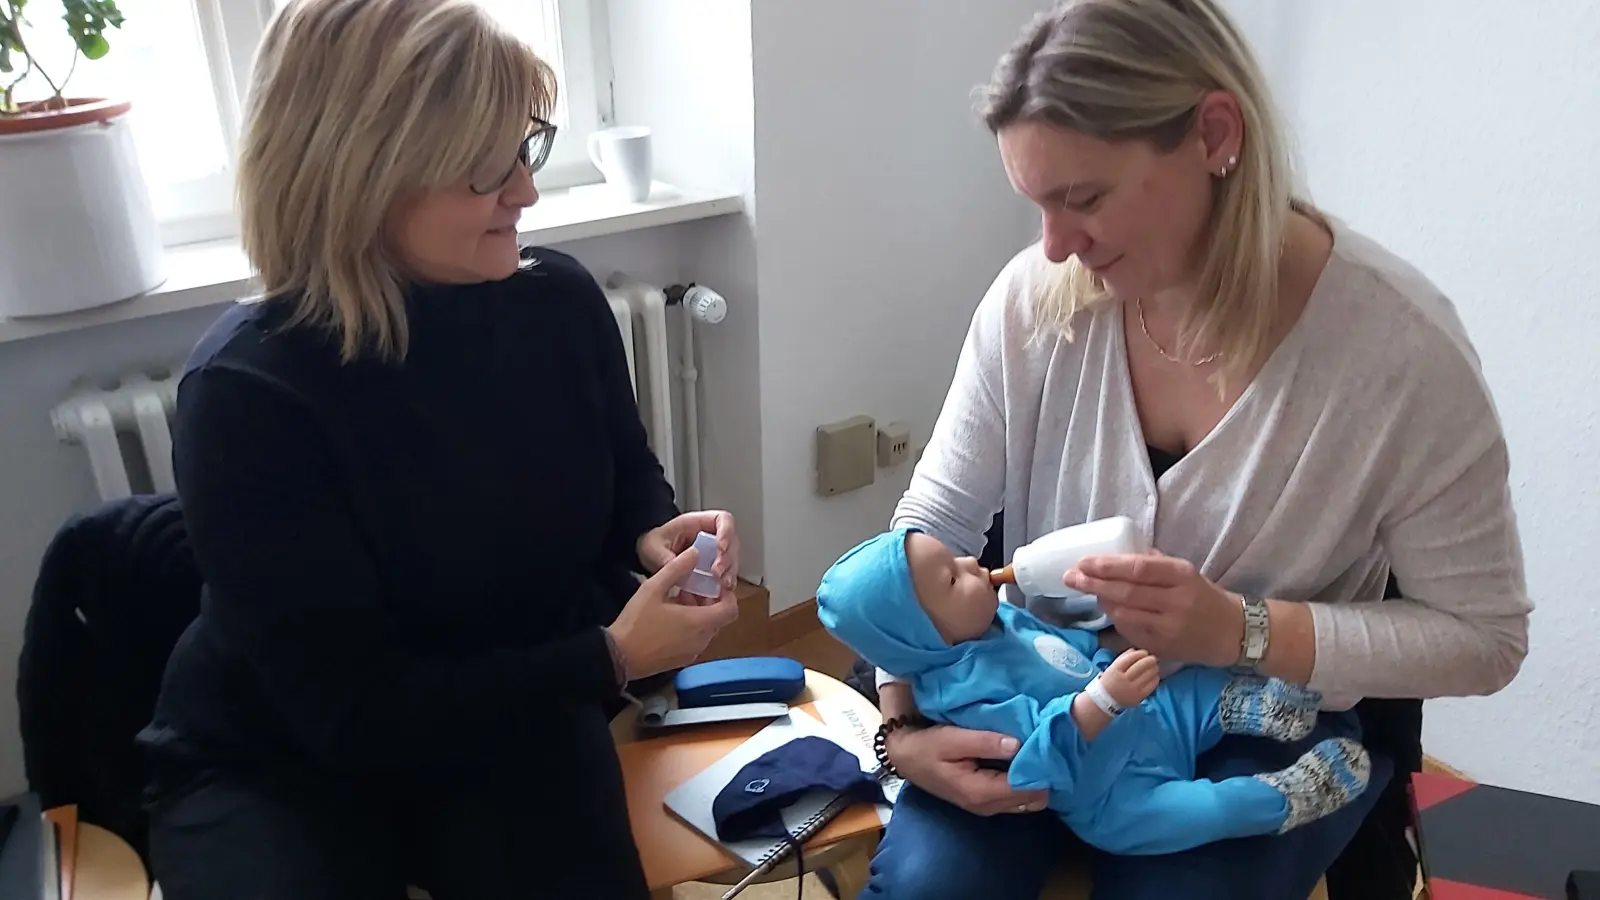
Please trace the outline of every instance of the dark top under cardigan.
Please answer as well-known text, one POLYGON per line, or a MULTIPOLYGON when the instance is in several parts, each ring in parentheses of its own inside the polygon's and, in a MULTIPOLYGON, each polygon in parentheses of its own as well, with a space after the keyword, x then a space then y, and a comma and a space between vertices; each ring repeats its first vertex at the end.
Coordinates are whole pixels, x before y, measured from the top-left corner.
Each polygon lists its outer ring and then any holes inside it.
POLYGON ((597 707, 618 696, 615 671, 603 632, 636 588, 637 538, 676 514, 671 488, 647 443, 616 322, 597 283, 575 259, 539 249, 537 265, 493 284, 416 288, 407 297, 411 347, 403 362, 341 362, 333 335, 306 327, 284 329, 285 305, 271 301, 231 308, 197 345, 180 384, 173 445, 178 487, 205 586, 200 614, 181 639, 170 661, 152 724, 141 738, 153 751, 208 761, 277 760, 355 774, 469 763, 575 705, 597 707))

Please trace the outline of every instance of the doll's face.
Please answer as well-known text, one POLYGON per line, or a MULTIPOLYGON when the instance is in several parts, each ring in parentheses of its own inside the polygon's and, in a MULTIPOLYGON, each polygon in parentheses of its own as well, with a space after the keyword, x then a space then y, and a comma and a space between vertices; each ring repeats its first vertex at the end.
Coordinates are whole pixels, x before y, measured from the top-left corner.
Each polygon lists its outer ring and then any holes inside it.
POLYGON ((925 534, 913 532, 907 536, 906 550, 914 589, 922 607, 946 643, 953 645, 980 637, 994 620, 998 606, 998 595, 990 580, 989 572, 972 557, 956 558, 942 542, 925 534))

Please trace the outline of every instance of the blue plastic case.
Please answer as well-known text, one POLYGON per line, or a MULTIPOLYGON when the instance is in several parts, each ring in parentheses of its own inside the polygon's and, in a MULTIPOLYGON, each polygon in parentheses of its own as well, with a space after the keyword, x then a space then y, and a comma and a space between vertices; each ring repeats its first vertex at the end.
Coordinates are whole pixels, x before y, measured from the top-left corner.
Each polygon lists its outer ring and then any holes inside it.
POLYGON ((706 662, 685 667, 675 677, 674 686, 680 708, 763 702, 789 702, 805 688, 805 668, 793 659, 778 657, 743 657, 706 662))

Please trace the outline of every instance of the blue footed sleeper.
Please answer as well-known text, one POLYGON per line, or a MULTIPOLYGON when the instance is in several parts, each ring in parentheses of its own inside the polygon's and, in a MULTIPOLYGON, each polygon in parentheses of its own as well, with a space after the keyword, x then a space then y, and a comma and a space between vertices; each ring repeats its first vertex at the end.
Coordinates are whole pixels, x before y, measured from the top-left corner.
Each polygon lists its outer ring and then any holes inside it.
POLYGON ((1287 769, 1214 781, 1196 778, 1196 757, 1228 734, 1251 734, 1288 742, 1306 737, 1315 725, 1320 699, 1315 692, 1275 679, 1235 675, 1216 669, 1189 666, 1167 677, 1145 701, 1116 715, 1092 741, 1086 741, 1071 713, 1074 698, 1116 659, 1092 632, 1055 627, 1008 603, 1000 603, 993 623, 981 637, 951 646, 941 636, 916 596, 905 546, 908 529, 896 529, 862 543, 829 568, 818 590, 819 616, 828 630, 869 662, 911 683, 918 710, 933 721, 1008 734, 1022 742, 1008 769, 1008 781, 1016 790, 1048 790, 1048 806, 1084 841, 1107 852, 1126 855, 1172 853, 1228 838, 1283 832, 1328 815, 1360 795, 1367 785, 1369 761, 1361 745, 1344 737, 1321 741, 1287 769))

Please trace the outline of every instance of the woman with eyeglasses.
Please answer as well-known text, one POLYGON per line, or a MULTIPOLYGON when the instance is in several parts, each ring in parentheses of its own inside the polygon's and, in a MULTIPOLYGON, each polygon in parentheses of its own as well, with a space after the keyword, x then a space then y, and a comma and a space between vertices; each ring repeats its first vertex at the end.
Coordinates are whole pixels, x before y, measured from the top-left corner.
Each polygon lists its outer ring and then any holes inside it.
POLYGON ((399 899, 412 884, 443 900, 523 896, 647 898, 608 722, 627 684, 687 664, 736 613, 737 534, 726 512, 679 512, 638 417, 622 345, 602 291, 575 259, 547 249, 519 258, 517 219, 539 198, 532 178, 551 151, 552 70, 468 0, 290 0, 270 22, 254 67, 238 173, 243 243, 264 288, 261 300, 228 309, 196 347, 179 387, 174 458, 186 523, 205 585, 201 611, 172 654, 153 720, 140 736, 152 765, 150 858, 167 900, 399 899), (668 593, 695 565, 691 542, 701 530, 717 534, 723 596, 695 604, 668 593))

